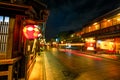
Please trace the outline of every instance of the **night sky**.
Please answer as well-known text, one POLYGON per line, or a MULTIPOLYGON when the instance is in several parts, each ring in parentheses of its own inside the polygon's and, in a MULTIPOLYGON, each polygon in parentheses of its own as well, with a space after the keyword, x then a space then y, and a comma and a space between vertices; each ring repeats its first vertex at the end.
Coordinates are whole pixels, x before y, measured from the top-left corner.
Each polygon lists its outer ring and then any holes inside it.
POLYGON ((48 18, 46 30, 46 36, 47 40, 48 40, 56 36, 59 32, 73 30, 75 31, 80 29, 82 26, 83 25, 100 16, 110 11, 119 7, 120 7, 120 0, 44 0, 47 5, 48 5, 48 9, 50 10, 50 14, 48 18))

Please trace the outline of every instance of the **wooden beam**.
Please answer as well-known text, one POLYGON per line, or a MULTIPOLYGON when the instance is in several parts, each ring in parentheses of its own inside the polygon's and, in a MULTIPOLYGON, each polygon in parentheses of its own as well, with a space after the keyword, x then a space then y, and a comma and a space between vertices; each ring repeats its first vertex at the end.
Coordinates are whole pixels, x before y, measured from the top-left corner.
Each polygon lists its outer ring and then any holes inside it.
POLYGON ((8 71, 0 71, 0 76, 4 76, 8 75, 8 71))
POLYGON ((31 6, 22 5, 12 4, 8 3, 0 2, 0 7, 4 7, 8 8, 6 7, 13 8, 18 8, 26 10, 27 9, 31 9, 33 7, 31 6))
POLYGON ((37 0, 34 0, 34 1, 43 6, 46 8, 47 8, 47 5, 37 0))
POLYGON ((18 58, 8 59, 0 60, 0 65, 9 64, 13 64, 17 62, 17 61, 21 59, 21 57, 16 57, 18 58))

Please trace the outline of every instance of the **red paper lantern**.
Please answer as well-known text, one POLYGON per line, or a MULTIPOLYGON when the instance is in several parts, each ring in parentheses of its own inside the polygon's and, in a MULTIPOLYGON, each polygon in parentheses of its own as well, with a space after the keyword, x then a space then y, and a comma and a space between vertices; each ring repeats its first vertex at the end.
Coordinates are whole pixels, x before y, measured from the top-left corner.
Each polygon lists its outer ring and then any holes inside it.
POLYGON ((27 25, 23 28, 23 32, 26 38, 29 39, 33 39, 38 38, 38 34, 40 34, 40 32, 38 28, 36 27, 34 26, 36 25, 27 25))

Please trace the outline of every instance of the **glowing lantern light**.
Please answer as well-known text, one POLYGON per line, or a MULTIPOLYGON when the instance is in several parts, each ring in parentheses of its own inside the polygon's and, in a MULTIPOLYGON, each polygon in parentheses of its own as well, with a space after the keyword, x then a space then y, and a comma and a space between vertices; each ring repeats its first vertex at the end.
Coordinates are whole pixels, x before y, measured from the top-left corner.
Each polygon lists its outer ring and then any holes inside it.
POLYGON ((23 28, 23 32, 26 38, 29 39, 33 39, 38 38, 38 34, 40 34, 40 31, 37 29, 39 28, 37 28, 33 25, 27 25, 23 28))
POLYGON ((27 30, 29 31, 33 31, 33 27, 28 27, 27 30))

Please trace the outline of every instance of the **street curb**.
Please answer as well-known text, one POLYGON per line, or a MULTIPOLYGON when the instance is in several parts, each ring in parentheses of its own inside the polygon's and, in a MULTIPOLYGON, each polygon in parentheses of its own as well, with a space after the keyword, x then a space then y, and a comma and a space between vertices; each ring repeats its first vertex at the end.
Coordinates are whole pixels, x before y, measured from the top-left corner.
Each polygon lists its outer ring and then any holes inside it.
POLYGON ((98 57, 103 58, 108 60, 117 61, 115 62, 120 62, 120 60, 116 60, 114 59, 108 58, 95 54, 87 54, 86 52, 86 55, 89 55, 98 57))
POLYGON ((46 80, 46 73, 45 62, 45 54, 43 52, 43 80, 46 80))

